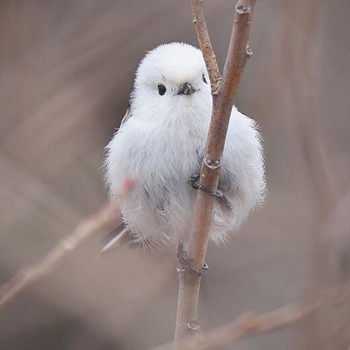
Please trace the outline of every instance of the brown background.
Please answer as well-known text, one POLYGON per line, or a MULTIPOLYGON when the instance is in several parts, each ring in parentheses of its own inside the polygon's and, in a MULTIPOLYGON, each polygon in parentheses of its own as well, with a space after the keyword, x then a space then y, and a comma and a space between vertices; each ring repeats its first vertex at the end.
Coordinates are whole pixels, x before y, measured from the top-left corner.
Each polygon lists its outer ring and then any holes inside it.
MULTIPOLYGON (((350 1, 312 1, 267 0, 258 2, 251 35, 251 45, 254 55, 246 68, 236 104, 243 113, 255 117, 264 133, 269 194, 265 206, 253 215, 226 247, 210 246, 207 259, 211 269, 205 274, 201 292, 200 319, 204 330, 221 325, 249 310, 268 311, 298 299, 307 293, 349 280, 350 149, 349 80, 350 1)), ((124 113, 135 70, 145 51, 165 42, 180 41, 196 44, 189 1, 116 1, 78 0, 74 1, 2 0, 0 4, 0 281, 4 282, 20 268, 36 262, 63 237, 72 231, 81 219, 97 210, 107 200, 101 167, 105 147, 124 113)), ((97 258, 104 236, 102 234, 87 241, 52 274, 39 282, 0 312, 0 349, 146 349, 170 340, 173 335, 176 308, 177 282, 175 252, 136 249, 126 246, 101 258, 97 258)), ((347 349, 350 345, 349 309, 344 306, 334 309, 324 309, 294 326, 272 334, 248 338, 230 349, 347 349)), ((208 26, 219 63, 222 68, 231 30, 234 2, 226 0, 207 0, 205 4, 208 26)))

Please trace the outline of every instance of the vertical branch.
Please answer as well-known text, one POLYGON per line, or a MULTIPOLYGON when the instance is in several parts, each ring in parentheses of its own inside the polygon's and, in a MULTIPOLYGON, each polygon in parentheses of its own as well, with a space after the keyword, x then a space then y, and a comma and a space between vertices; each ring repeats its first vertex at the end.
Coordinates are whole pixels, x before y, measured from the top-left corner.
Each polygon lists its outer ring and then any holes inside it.
MULTIPOLYGON (((221 162, 232 107, 236 96, 241 75, 246 62, 251 53, 247 46, 251 21, 255 6, 256 0, 239 0, 235 8, 234 21, 227 58, 225 63, 223 77, 218 89, 213 91, 213 110, 205 154, 201 169, 200 180, 202 186, 213 192, 217 190, 220 172, 221 162)), ((201 276, 190 271, 180 266, 178 270, 180 283, 179 290, 175 339, 175 350, 181 349, 181 340, 192 335, 199 329, 198 314, 198 300, 201 276)), ((213 212, 215 201, 215 197, 203 191, 198 191, 195 209, 194 220, 190 236, 189 245, 187 249, 189 259, 197 270, 201 271, 204 262, 208 244, 209 232, 213 218, 213 212)), ((203 54, 212 75, 217 66, 202 12, 201 1, 192 0, 192 7, 194 14, 194 21, 201 48, 204 47, 203 54)))
POLYGON ((217 93, 221 79, 221 77, 215 54, 212 47, 209 35, 207 28, 203 11, 203 0, 192 0, 192 5, 193 21, 197 35, 201 50, 203 54, 206 64, 211 84, 211 90, 214 95, 217 93))

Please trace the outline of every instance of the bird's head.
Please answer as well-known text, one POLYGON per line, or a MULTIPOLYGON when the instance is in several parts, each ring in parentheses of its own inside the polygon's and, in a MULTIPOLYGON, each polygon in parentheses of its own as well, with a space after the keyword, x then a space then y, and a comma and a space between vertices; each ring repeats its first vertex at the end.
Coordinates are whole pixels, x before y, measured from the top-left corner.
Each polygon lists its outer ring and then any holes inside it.
POLYGON ((204 100, 210 100, 210 83, 204 60, 200 50, 190 45, 183 43, 170 43, 161 45, 147 53, 145 57, 141 62, 137 70, 132 97, 132 103, 144 106, 147 105, 151 108, 161 107, 167 105, 176 106, 200 103, 204 100))

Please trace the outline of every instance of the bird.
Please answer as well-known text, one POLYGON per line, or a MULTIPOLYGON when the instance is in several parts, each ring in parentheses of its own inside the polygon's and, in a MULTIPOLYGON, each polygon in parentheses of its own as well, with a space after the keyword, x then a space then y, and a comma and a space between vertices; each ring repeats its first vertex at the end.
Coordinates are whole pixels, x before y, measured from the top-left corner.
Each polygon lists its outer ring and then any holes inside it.
MULTIPOLYGON (((134 242, 155 247, 185 246, 188 241, 193 218, 197 191, 202 189, 198 177, 205 152, 206 143, 213 107, 209 76, 201 50, 191 45, 179 41, 161 45, 148 52, 138 66, 130 98, 129 106, 120 126, 106 147, 107 153, 105 160, 105 177, 111 201, 120 208, 126 232, 134 242), (123 182, 133 180, 133 186, 124 197, 119 195, 123 182)), ((213 219, 209 232, 209 239, 218 244, 227 242, 231 234, 237 231, 250 212, 263 203, 266 191, 265 170, 262 140, 257 123, 252 119, 244 115, 234 106, 231 113, 221 165, 221 169, 217 193, 211 193, 216 196, 213 219)))

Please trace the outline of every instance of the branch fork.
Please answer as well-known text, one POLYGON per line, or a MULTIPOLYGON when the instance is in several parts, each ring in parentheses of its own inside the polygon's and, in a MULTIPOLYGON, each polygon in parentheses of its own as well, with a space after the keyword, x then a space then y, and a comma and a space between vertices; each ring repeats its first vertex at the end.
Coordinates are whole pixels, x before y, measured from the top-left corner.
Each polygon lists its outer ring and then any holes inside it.
MULTIPOLYGON (((241 74, 247 60, 252 55, 248 43, 249 31, 256 0, 239 0, 235 8, 234 21, 227 58, 225 63, 223 77, 221 76, 209 36, 202 7, 203 0, 192 0, 193 23, 194 23, 198 39, 206 64, 210 79, 213 98, 213 109, 204 160, 203 160, 199 179, 199 183, 206 191, 198 191, 196 200, 194 220, 190 235, 187 253, 189 261, 193 262, 194 269, 201 271, 204 263, 209 237, 209 232, 213 218, 214 207, 216 198, 212 194, 217 192, 221 166, 221 160, 232 107, 236 96, 241 74)), ((175 350, 182 350, 183 340, 194 335, 199 328, 198 315, 198 300, 201 276, 181 266, 178 268, 179 280, 179 290, 175 339, 175 350), (189 326, 193 321, 196 325, 195 329, 189 326)))

